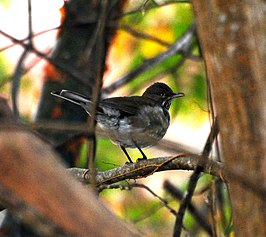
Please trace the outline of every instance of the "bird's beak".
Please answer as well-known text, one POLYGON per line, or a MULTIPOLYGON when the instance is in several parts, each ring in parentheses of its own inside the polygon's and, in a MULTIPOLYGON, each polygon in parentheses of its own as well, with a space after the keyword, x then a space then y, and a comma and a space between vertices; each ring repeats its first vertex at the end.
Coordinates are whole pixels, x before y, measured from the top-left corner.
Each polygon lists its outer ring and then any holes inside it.
POLYGON ((173 96, 172 94, 171 99, 175 99, 176 98, 185 96, 185 94, 181 92, 176 92, 178 93, 173 93, 173 96))

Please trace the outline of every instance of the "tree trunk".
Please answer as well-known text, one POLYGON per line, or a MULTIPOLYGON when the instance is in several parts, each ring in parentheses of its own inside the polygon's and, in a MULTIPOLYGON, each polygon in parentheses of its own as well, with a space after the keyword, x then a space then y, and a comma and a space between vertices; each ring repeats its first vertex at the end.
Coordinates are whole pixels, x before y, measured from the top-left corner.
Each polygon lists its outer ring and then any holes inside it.
MULTIPOLYGON (((99 39, 99 24, 103 24, 103 20, 105 26, 112 19, 116 19, 122 12, 124 2, 120 1, 106 1, 107 7, 106 12, 103 12, 103 1, 79 0, 67 1, 62 11, 64 11, 61 28, 58 34, 57 43, 52 53, 51 57, 55 65, 50 63, 46 65, 44 83, 42 90, 36 118, 36 122, 45 122, 51 120, 58 122, 73 123, 86 123, 88 117, 86 112, 81 108, 68 102, 62 101, 51 95, 52 91, 60 91, 64 89, 75 91, 92 98, 92 93, 97 80, 101 80, 105 66, 105 57, 111 42, 111 40, 115 32, 115 27, 104 27, 103 32, 102 39, 99 39), (97 60, 100 48, 103 51, 100 60, 97 60), (101 70, 100 75, 97 76, 97 71, 100 66, 101 70), (104 19, 101 18, 104 13, 104 19)), ((60 146, 57 150, 70 166, 74 166, 76 159, 80 154, 80 146, 84 141, 81 139, 76 139, 72 145, 72 149, 68 149, 64 146, 60 146)), ((45 128, 38 131, 49 140, 54 142, 56 145, 63 144, 76 133, 74 132, 53 130, 45 128)))
POLYGON ((234 173, 228 177, 233 211, 234 229, 237 236, 266 236, 266 207, 265 199, 248 190, 237 177, 242 177, 259 185, 265 185, 266 177, 266 164, 265 160, 266 154, 266 108, 264 102, 266 98, 266 69, 265 65, 266 57, 266 14, 262 12, 265 7, 265 2, 261 0, 234 1, 214 0, 203 1, 193 0, 193 4, 200 43, 207 69, 207 75, 210 82, 215 112, 218 117, 220 132, 222 154, 225 164, 225 168, 234 173))

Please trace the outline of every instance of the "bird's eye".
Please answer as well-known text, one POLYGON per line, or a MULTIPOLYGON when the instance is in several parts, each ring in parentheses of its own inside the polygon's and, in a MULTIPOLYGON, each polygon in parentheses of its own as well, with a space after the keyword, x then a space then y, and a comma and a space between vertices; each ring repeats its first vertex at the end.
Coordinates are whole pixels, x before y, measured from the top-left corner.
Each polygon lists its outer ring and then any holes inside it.
POLYGON ((161 93, 160 96, 163 97, 166 95, 163 93, 161 93))

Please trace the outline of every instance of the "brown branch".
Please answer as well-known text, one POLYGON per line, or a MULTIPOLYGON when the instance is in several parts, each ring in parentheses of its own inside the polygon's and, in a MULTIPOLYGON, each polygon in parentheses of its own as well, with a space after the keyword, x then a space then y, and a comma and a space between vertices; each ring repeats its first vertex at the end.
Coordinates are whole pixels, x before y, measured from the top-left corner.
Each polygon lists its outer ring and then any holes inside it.
POLYGON ((20 84, 21 78, 23 74, 24 68, 24 63, 29 53, 29 52, 33 45, 32 38, 32 13, 31 0, 28 0, 28 39, 29 39, 24 48, 24 50, 18 61, 14 74, 12 78, 12 102, 14 115, 17 120, 19 119, 19 110, 17 104, 17 100, 20 84))
MULTIPOLYGON (((56 27, 42 31, 41 31, 37 33, 32 34, 32 39, 36 37, 51 31, 57 30, 61 28, 61 26, 57 26, 59 27, 56 27)), ((12 39, 15 39, 15 38, 11 39, 10 36, 11 37, 13 37, 9 35, 10 40, 13 41, 14 43, 13 43, 2 48, 0 48, 0 52, 2 52, 17 45, 16 41, 15 43, 14 40, 12 39)), ((20 41, 26 43, 24 42, 29 40, 29 36, 25 37, 24 39, 18 40, 20 41)), ((6 37, 8 36, 6 35, 5 35, 6 37)))
POLYGON ((217 210, 216 196, 217 192, 215 184, 216 183, 212 181, 211 186, 209 190, 208 197, 208 206, 210 210, 210 221, 212 228, 212 237, 218 237, 217 228, 217 222, 218 224, 217 215, 218 215, 217 210))
POLYGON ((28 35, 28 44, 31 48, 33 45, 33 39, 32 35, 33 37, 32 21, 32 5, 31 0, 28 0, 28 32, 29 30, 28 35))
POLYGON ((29 53, 29 47, 26 47, 23 52, 16 66, 14 74, 12 78, 12 98, 13 112, 16 119, 17 121, 19 118, 19 110, 17 104, 18 93, 21 79, 24 69, 24 64, 25 60, 29 53))
POLYGON ((57 161, 58 159, 49 146, 30 133, 19 131, 0 131, 0 157, 5 158, 0 161, 0 203, 24 223, 31 227, 33 230, 43 236, 137 236, 136 232, 132 232, 128 227, 106 209, 93 192, 76 181, 67 175, 63 166, 57 161), (103 225, 105 228, 98 228, 103 225))
MULTIPOLYGON (((127 32, 133 36, 139 38, 150 41, 154 42, 162 46, 166 47, 170 47, 171 45, 171 44, 163 40, 156 37, 140 31, 136 30, 129 26, 125 24, 119 24, 117 27, 120 29, 125 31, 126 32, 127 32)), ((109 24, 108 25, 109 27, 109 24)))
MULTIPOLYGON (((204 163, 201 156, 197 155, 189 154, 182 154, 177 156, 167 157, 162 157, 149 159, 145 160, 141 160, 135 163, 130 164, 126 164, 123 166, 108 170, 104 171, 98 171, 96 175, 96 181, 97 185, 106 184, 110 184, 118 182, 123 180, 130 179, 137 179, 146 177, 156 172, 171 170, 195 170, 198 165, 200 166, 204 163)), ((204 172, 220 177, 223 172, 223 164, 219 162, 208 160, 203 168, 203 172, 204 172)), ((77 168, 71 168, 67 171, 80 181, 84 183, 90 183, 90 173, 87 169, 77 168)))
POLYGON ((190 3, 190 0, 175 0, 173 1, 169 1, 154 5, 146 5, 148 4, 143 5, 143 4, 139 7, 137 7, 137 8, 130 11, 124 13, 122 16, 123 17, 140 12, 147 12, 156 8, 158 8, 166 6, 173 4, 182 3, 190 3))
POLYGON ((171 47, 165 51, 154 57, 150 59, 145 61, 139 66, 121 78, 111 85, 104 89, 103 89, 102 93, 110 93, 114 91, 123 85, 127 83, 141 74, 171 57, 177 54, 178 53, 183 53, 187 51, 190 48, 194 34, 195 30, 195 26, 193 25, 174 43, 173 43, 171 47))
MULTIPOLYGON (((188 209, 190 212, 194 217, 199 225, 211 236, 212 234, 212 230, 209 224, 206 220, 207 218, 201 214, 199 210, 195 207, 195 206, 192 202, 188 204, 188 209)), ((174 197, 179 200, 182 200, 184 197, 183 193, 175 186, 168 181, 166 180, 164 183, 164 188, 174 197)))
POLYGON ((175 210, 171 207, 168 205, 168 201, 158 195, 147 186, 143 184, 135 183, 131 183, 133 184, 125 184, 127 185, 120 184, 100 185, 98 188, 99 192, 100 192, 105 189, 116 189, 127 190, 131 190, 134 188, 141 188, 146 190, 152 195, 160 201, 173 215, 175 215, 177 214, 175 210))
MULTIPOLYGON (((60 70, 65 73, 71 76, 81 83, 82 84, 86 86, 92 86, 92 84, 93 84, 91 80, 88 80, 88 76, 86 75, 84 75, 74 68, 69 65, 66 65, 57 61, 50 57, 45 53, 41 52, 35 48, 33 47, 30 49, 32 53, 36 54, 37 56, 47 61, 55 66, 60 70)), ((27 48, 28 46, 29 45, 24 42, 26 40, 19 40, 8 34, 0 30, 0 34, 1 34, 8 38, 15 43, 23 47, 23 48, 27 48)))
POLYGON ((203 168, 205 163, 209 162, 208 158, 212 147, 212 145, 219 131, 217 120, 218 119, 215 119, 212 126, 211 130, 205 145, 202 154, 202 165, 197 165, 197 166, 194 171, 190 178, 186 194, 183 199, 180 206, 178 212, 178 216, 177 214, 174 230, 174 237, 178 237, 181 235, 183 219, 185 214, 185 212, 191 202, 192 198, 194 192, 201 173, 204 169, 203 168))
POLYGON ((101 9, 99 16, 99 21, 97 22, 97 26, 95 35, 97 40, 96 45, 95 45, 97 53, 95 56, 95 84, 92 91, 92 108, 90 112, 91 119, 89 123, 89 130, 93 136, 89 139, 88 148, 89 152, 88 157, 88 168, 95 173, 96 168, 94 163, 96 151, 96 134, 95 136, 96 130, 96 116, 98 104, 101 96, 101 91, 104 67, 105 57, 105 41, 104 37, 105 27, 107 18, 108 4, 108 0, 103 0, 100 5, 101 9))

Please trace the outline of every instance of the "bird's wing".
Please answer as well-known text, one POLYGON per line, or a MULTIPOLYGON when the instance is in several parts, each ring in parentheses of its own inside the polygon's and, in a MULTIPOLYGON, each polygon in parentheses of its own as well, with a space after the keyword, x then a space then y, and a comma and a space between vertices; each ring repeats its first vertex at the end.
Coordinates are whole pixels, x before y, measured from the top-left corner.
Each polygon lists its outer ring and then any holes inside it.
POLYGON ((99 103, 99 107, 101 108, 103 113, 109 112, 113 112, 118 114, 115 114, 120 117, 129 116, 131 116, 137 114, 143 105, 152 105, 152 101, 146 98, 144 98, 140 96, 132 96, 130 97, 118 97, 108 98, 103 100, 99 103))

